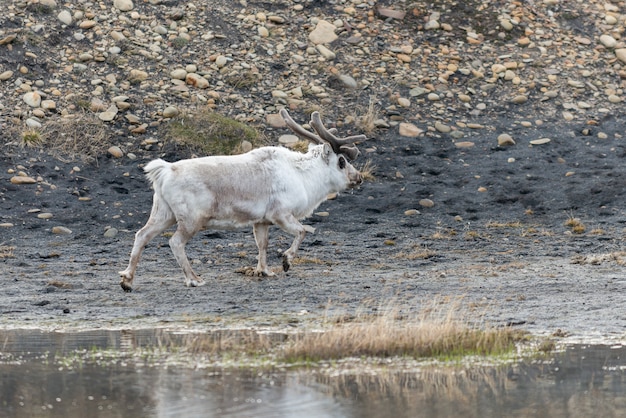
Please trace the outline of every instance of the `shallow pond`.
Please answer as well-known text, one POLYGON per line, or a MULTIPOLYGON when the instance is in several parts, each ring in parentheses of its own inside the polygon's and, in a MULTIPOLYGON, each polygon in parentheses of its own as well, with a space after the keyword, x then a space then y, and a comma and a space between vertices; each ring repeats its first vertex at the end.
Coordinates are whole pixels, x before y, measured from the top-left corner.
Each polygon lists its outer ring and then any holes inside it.
POLYGON ((128 352, 157 343, 162 333, 149 330, 135 331, 94 331, 74 333, 48 333, 30 330, 0 331, 0 417, 11 417, 302 417, 465 417, 626 417, 626 347, 619 345, 573 345, 549 358, 494 366, 456 366, 438 367, 408 363, 404 367, 328 366, 313 370, 228 369, 161 361, 157 359, 112 360, 101 356, 101 350, 128 352))

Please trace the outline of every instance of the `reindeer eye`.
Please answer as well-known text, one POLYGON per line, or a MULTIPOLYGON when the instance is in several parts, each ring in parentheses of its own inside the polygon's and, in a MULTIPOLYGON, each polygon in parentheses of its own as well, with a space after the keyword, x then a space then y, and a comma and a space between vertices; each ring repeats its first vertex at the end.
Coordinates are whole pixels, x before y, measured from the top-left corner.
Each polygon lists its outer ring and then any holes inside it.
POLYGON ((340 169, 344 169, 346 165, 346 161, 344 157, 343 156, 339 156, 339 159, 338 164, 340 169))

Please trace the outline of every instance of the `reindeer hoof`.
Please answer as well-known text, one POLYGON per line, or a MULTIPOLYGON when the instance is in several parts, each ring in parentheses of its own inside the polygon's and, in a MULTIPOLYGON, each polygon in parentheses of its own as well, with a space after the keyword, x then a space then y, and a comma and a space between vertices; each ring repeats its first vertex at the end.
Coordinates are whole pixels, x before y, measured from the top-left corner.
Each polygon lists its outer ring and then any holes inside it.
POLYGON ((203 286, 207 283, 205 281, 201 279, 196 279, 198 280, 192 280, 189 285, 189 287, 198 287, 203 286))
POLYGON ((283 256, 283 264, 282 262, 283 267, 283 271, 286 272, 288 271, 291 265, 289 260, 287 256, 283 256))
POLYGON ((132 286, 128 283, 126 283, 123 279, 121 282, 120 280, 120 285, 124 291, 124 292, 128 293, 132 292, 132 286))

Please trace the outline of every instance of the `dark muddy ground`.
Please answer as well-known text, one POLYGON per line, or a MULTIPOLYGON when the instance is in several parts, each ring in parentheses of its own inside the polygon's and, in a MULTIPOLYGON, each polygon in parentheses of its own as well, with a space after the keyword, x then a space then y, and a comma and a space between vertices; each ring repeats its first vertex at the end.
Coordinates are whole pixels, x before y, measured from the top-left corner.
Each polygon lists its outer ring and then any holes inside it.
MULTIPOLYGON (((466 139, 476 142, 472 148, 457 148, 445 134, 413 139, 390 132, 371 139, 360 149, 371 148, 360 161, 373 160, 376 179, 321 205, 317 212, 328 212, 328 216, 314 215, 306 222, 317 229, 304 240, 296 266, 274 278, 257 280, 236 273, 237 268, 255 265, 256 249, 251 231, 202 231, 187 247, 196 271, 209 283, 201 288, 184 288, 181 273, 163 237, 156 238, 146 250, 136 275, 134 292, 123 293, 117 272, 125 268, 136 230, 146 221, 151 204, 151 191, 138 165, 156 156, 147 153, 136 160, 100 158, 98 164, 66 163, 37 151, 7 147, 0 160, 0 223, 14 224, 0 229, 2 293, 0 300, 0 327, 67 328, 168 326, 183 327, 296 326, 323 318, 327 313, 351 315, 393 305, 404 311, 419 311, 434 300, 460 303, 468 320, 484 319, 496 325, 508 324, 537 333, 608 339, 623 337, 626 327, 626 298, 622 259, 626 196, 625 148, 618 116, 588 126, 545 123, 528 129, 514 122, 524 116, 499 116, 501 126, 511 128, 518 144, 506 148, 497 146, 496 132, 480 130, 466 139), (9 169, 22 170, 43 180, 33 185, 11 185, 9 169), (552 138, 548 144, 530 146, 528 141, 544 137, 552 138), (68 227, 72 234, 52 234, 54 226, 68 227), (118 234, 110 239, 103 235, 108 227, 118 228, 118 234), (434 207, 420 207, 420 198, 433 200, 434 207), (580 219, 579 230, 566 223, 571 217, 580 219), (37 218, 40 213, 52 213, 49 219, 37 218), (598 139, 597 132, 607 133, 608 139, 598 139), (414 208, 419 214, 404 214, 414 208)), ((271 231, 270 265, 277 269, 281 264, 278 251, 287 249, 291 239, 276 228, 271 231)))

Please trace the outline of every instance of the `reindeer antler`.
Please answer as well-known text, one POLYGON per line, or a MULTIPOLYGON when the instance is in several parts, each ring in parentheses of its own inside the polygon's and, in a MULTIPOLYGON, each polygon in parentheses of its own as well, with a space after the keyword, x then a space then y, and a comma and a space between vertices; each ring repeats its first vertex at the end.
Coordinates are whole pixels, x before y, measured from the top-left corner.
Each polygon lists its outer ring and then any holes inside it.
POLYGON ((317 132, 317 135, 305 129, 294 121, 288 113, 286 109, 281 109, 280 113, 287 125, 294 133, 302 138, 307 139, 317 144, 328 143, 336 154, 343 154, 351 161, 357 158, 360 152, 354 143, 366 140, 366 135, 356 135, 347 137, 342 139, 338 138, 334 135, 335 129, 327 129, 322 123, 319 112, 316 111, 311 114, 310 126, 317 132))

